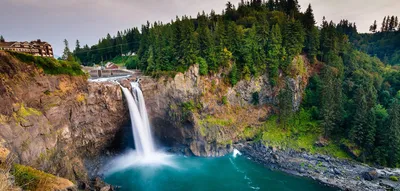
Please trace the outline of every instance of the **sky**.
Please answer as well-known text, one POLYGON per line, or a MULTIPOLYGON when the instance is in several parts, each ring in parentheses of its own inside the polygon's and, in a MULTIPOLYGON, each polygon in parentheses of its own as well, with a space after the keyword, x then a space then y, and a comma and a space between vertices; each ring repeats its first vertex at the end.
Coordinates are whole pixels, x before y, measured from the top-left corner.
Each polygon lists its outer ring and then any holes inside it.
MULTIPOLYGON (((97 43, 99 38, 105 37, 107 33, 114 35, 119 31, 129 28, 138 27, 147 22, 161 21, 165 23, 178 16, 189 15, 194 17, 203 10, 208 14, 212 9, 221 14, 228 0, 0 0, 0 35, 3 35, 6 41, 29 41, 39 39, 49 42, 53 47, 56 56, 61 55, 64 48, 63 40, 67 38, 71 51, 75 46, 75 42, 78 38, 82 46, 85 44, 92 45, 97 43)), ((324 15, 327 20, 332 20, 336 23, 342 19, 347 19, 352 22, 356 22, 359 32, 368 32, 369 27, 376 19, 379 27, 384 16, 389 15, 398 15, 400 8, 400 0, 298 0, 302 10, 304 12, 310 2, 319 26, 324 15)), ((231 3, 237 5, 240 0, 231 0, 231 3)))

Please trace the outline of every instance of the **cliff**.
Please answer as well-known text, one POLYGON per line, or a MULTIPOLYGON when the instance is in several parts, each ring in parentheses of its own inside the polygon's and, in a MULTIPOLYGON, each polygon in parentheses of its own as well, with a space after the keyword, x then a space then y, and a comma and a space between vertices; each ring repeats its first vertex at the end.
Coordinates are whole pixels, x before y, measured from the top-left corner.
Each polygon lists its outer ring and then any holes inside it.
POLYGON ((272 87, 266 74, 247 81, 243 80, 233 87, 228 83, 229 68, 222 69, 219 73, 209 76, 200 76, 198 65, 193 65, 186 73, 179 73, 173 78, 162 77, 158 79, 143 77, 141 83, 154 132, 164 143, 175 148, 183 148, 178 152, 199 156, 221 156, 232 150, 232 144, 241 140, 251 139, 259 129, 261 125, 275 110, 278 100, 279 91, 288 83, 293 92, 293 105, 296 110, 299 106, 312 69, 304 56, 299 56, 291 63, 292 73, 286 77, 281 74, 278 86, 272 87))
MULTIPOLYGON (((52 75, 47 74, 33 63, 24 63, 5 52, 0 51, 0 146, 5 147, 15 154, 17 163, 30 166, 46 172, 86 184, 88 179, 88 175, 85 161, 94 161, 106 151, 112 145, 121 130, 122 125, 128 121, 128 110, 119 86, 112 83, 100 83, 88 82, 86 76, 52 75)), ((261 126, 268 117, 275 112, 278 101, 277 96, 287 81, 294 94, 292 99, 294 108, 299 106, 312 69, 304 56, 299 56, 291 63, 292 73, 285 75, 281 74, 279 83, 276 87, 271 86, 267 75, 258 76, 247 81, 243 80, 232 87, 228 82, 227 78, 230 68, 224 68, 214 75, 200 77, 198 65, 193 65, 186 73, 178 73, 174 78, 162 77, 157 79, 148 77, 142 77, 141 86, 146 102, 154 134, 165 145, 170 146, 174 151, 197 156, 221 156, 232 150, 233 143, 254 138, 261 126)))
POLYGON ((120 128, 127 120, 127 111, 120 88, 114 84, 101 83, 87 83, 87 76, 51 75, 44 74, 43 70, 31 63, 24 63, 7 53, 0 50, 0 146, 6 147, 16 155, 15 162, 34 167, 41 170, 73 180, 87 180, 87 175, 84 164, 85 159, 99 156, 113 140, 120 128))

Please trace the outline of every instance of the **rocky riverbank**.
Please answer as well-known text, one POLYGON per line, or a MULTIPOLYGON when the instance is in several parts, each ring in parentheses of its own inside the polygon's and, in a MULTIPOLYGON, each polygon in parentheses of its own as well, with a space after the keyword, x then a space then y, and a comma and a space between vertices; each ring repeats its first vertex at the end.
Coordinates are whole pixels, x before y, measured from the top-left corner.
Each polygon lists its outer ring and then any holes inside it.
POLYGON ((400 170, 381 168, 380 169, 371 167, 367 165, 352 161, 333 158, 325 155, 312 154, 290 150, 279 150, 275 148, 266 146, 260 143, 241 143, 234 145, 234 147, 251 159, 264 165, 269 168, 286 172, 294 175, 308 177, 330 186, 338 188, 342 190, 361 191, 373 191, 396 190, 400 190, 400 182, 392 181, 393 177, 400 177, 400 170))

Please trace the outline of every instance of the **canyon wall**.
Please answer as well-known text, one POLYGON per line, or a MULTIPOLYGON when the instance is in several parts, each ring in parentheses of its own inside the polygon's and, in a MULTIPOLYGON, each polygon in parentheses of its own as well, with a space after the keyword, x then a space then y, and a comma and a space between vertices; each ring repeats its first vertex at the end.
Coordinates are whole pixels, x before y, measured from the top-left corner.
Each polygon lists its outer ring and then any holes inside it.
POLYGON ((228 83, 229 68, 222 69, 216 74, 208 76, 200 76, 198 65, 193 65, 186 73, 179 73, 173 78, 162 77, 158 79, 143 77, 141 83, 152 124, 154 133, 166 144, 186 154, 200 156, 221 156, 231 151, 232 143, 252 138, 270 115, 276 113, 275 109, 278 102, 279 91, 288 84, 293 93, 293 108, 298 109, 312 69, 304 56, 299 56, 291 63, 292 74, 285 77, 281 74, 278 86, 272 87, 266 74, 249 80, 241 80, 233 87, 228 83))
POLYGON ((47 172, 73 180, 87 180, 87 173, 84 164, 85 159, 98 156, 108 147, 123 124, 127 122, 128 117, 122 93, 118 85, 107 83, 89 83, 86 76, 45 75, 42 70, 31 64, 21 62, 5 52, 0 50, 0 146, 5 147, 12 151, 16 162, 34 167, 47 172))

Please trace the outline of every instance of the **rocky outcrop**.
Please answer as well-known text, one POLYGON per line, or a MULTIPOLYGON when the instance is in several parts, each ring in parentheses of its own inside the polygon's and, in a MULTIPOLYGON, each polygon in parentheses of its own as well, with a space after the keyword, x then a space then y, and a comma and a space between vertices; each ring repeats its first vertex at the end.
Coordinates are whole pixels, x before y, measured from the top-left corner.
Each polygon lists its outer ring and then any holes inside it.
POLYGON ((119 86, 111 83, 88 83, 86 76, 45 75, 42 70, 31 64, 21 62, 5 52, 0 50, 0 144, 10 149, 16 156, 16 162, 34 167, 41 170, 73 180, 87 180, 87 175, 84 165, 84 159, 98 156, 113 140, 120 128, 127 120, 127 110, 119 86))
POLYGON ((376 169, 364 164, 358 163, 354 161, 343 160, 323 155, 316 154, 312 154, 290 150, 281 150, 271 147, 267 147, 260 143, 244 143, 242 144, 236 144, 234 147, 253 160, 262 164, 272 169, 286 172, 295 175, 309 177, 327 185, 345 190, 358 191, 375 191, 396 190, 400 190, 400 184, 390 180, 390 177, 398 177, 400 172, 393 169, 389 169, 385 168, 381 169, 376 169))
POLYGON ((229 68, 222 69, 219 73, 208 76, 200 76, 198 65, 193 65, 186 73, 179 73, 173 78, 162 77, 158 79, 142 77, 141 85, 144 95, 155 134, 166 144, 178 148, 183 148, 178 152, 200 156, 221 156, 232 150, 232 143, 245 139, 252 138, 250 134, 254 134, 270 114, 274 112, 274 107, 278 101, 277 96, 280 90, 284 87, 286 82, 293 92, 293 108, 298 108, 311 71, 307 59, 303 56, 299 56, 292 62, 293 72, 292 76, 280 77, 280 82, 277 86, 271 87, 267 74, 247 80, 240 81, 232 88, 228 81, 229 68))

